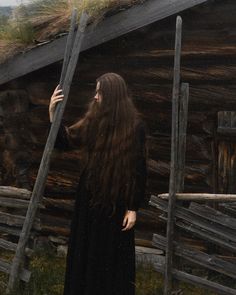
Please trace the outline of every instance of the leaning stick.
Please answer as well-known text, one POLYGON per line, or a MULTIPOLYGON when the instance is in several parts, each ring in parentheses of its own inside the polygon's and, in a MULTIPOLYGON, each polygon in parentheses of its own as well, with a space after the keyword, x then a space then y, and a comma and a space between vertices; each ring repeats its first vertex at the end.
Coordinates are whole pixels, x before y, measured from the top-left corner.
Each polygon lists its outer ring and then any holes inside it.
POLYGON ((10 293, 18 282, 18 275, 22 266, 26 245, 28 241, 33 222, 35 218, 38 207, 41 201, 44 190, 49 169, 50 160, 61 121, 67 100, 71 84, 79 54, 83 38, 83 34, 88 20, 88 15, 84 12, 82 13, 78 30, 74 41, 73 43, 74 29, 73 24, 75 25, 76 12, 74 10, 72 17, 71 31, 70 36, 68 39, 69 44, 66 49, 63 69, 61 77, 64 93, 64 98, 63 100, 56 109, 53 123, 51 127, 42 158, 36 180, 23 226, 12 265, 7 289, 7 293, 10 293), (73 50, 70 49, 73 45, 73 50))

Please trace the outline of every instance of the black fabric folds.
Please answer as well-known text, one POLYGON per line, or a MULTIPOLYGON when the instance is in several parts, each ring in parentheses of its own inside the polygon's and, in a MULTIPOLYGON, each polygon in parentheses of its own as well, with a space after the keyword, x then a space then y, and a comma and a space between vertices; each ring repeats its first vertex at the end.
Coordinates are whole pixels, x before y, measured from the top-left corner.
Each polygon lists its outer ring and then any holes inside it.
MULTIPOLYGON (((87 189, 85 185, 86 181, 86 169, 83 170, 78 183, 74 208, 70 228, 70 234, 68 244, 68 251, 66 261, 66 269, 63 295, 135 295, 135 239, 134 230, 135 226, 126 231, 122 231, 123 225, 123 219, 126 209, 138 211, 141 203, 144 198, 146 182, 146 160, 144 156, 144 148, 146 136, 144 124, 139 124, 137 131, 137 164, 136 168, 137 186, 135 190, 135 196, 132 204, 117 204, 117 209, 114 215, 111 216, 112 208, 105 212, 98 207, 92 208, 88 205, 92 194, 87 189)), ((68 128, 62 123, 59 130, 55 145, 56 149, 67 150, 71 149, 68 128)))

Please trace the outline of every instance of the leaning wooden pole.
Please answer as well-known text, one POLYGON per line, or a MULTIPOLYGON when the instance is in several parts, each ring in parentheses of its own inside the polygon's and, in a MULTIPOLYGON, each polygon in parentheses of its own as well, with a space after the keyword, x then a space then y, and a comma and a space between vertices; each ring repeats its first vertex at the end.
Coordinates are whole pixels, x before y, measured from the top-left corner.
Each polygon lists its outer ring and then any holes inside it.
MULTIPOLYGON (((39 204, 41 201, 49 169, 50 160, 51 156, 54 146, 59 127, 61 122, 63 113, 68 97, 70 87, 76 66, 83 38, 83 34, 88 20, 88 16, 84 11, 80 18, 80 22, 74 42, 69 38, 73 38, 73 31, 67 41, 71 42, 71 46, 67 47, 65 55, 65 60, 68 64, 68 67, 64 66, 64 72, 66 68, 65 78, 62 82, 62 87, 64 95, 64 98, 57 108, 57 111, 54 118, 45 147, 43 155, 32 194, 26 216, 18 243, 16 251, 10 273, 9 280, 7 288, 7 293, 11 292, 15 287, 19 280, 18 277, 19 271, 22 266, 24 256, 25 248, 27 244, 32 226, 39 204), (67 55, 71 55, 68 63, 67 55), (73 50, 70 49, 73 44, 73 50)), ((76 15, 75 11, 73 14, 72 21, 73 22, 76 15)))
POLYGON ((182 20, 179 15, 176 20, 176 27, 175 48, 174 71, 173 83, 172 100, 172 126, 171 149, 171 165, 169 187, 169 194, 170 196, 168 204, 168 210, 167 233, 167 238, 166 257, 165 270, 164 291, 164 295, 168 295, 171 294, 172 288, 172 276, 173 254, 174 225, 175 207, 176 181, 177 175, 177 162, 178 144, 177 140, 178 136, 178 114, 179 110, 180 76, 180 63, 181 49, 182 27, 182 20))

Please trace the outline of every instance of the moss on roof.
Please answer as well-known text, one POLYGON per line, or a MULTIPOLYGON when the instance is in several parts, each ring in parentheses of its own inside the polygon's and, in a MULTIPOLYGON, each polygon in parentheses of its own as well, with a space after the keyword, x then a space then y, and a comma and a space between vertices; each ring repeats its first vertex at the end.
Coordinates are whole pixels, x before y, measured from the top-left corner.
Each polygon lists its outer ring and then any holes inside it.
POLYGON ((98 23, 105 17, 130 7, 139 3, 145 2, 145 0, 31 0, 27 5, 21 4, 14 9, 10 18, 2 22, 2 24, 0 19, 0 63, 2 63, 11 57, 24 50, 34 47, 38 44, 55 38, 58 34, 67 32, 69 27, 70 18, 73 7, 77 8, 79 17, 84 8, 90 16, 89 23, 98 23))

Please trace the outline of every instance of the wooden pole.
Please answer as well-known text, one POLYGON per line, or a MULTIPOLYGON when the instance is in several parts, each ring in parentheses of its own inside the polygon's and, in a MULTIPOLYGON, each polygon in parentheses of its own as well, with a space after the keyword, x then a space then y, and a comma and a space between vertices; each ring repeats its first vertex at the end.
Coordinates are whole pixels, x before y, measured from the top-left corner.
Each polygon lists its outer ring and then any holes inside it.
POLYGON ((177 192, 183 192, 184 190, 184 173, 185 165, 186 143, 186 136, 187 124, 188 112, 189 90, 189 84, 187 83, 182 83, 181 86, 181 91, 179 109, 179 121, 178 142, 178 160, 177 158, 178 166, 178 171, 176 189, 177 192))
MULTIPOLYGON (((56 109, 56 114, 55 114, 53 123, 51 127, 42 158, 36 180, 33 190, 22 231, 19 240, 11 269, 10 274, 7 290, 7 293, 10 293, 15 287, 18 282, 18 275, 19 271, 22 266, 26 246, 37 210, 42 197, 49 169, 50 160, 54 145, 65 107, 68 97, 70 87, 76 66, 83 38, 83 34, 88 20, 88 16, 85 12, 81 15, 79 27, 75 38, 74 45, 71 39, 73 37, 74 27, 67 42, 70 42, 71 46, 73 45, 73 51, 68 45, 65 55, 65 62, 67 62, 69 66, 64 65, 62 76, 66 70, 65 78, 62 82, 63 87, 64 99, 56 109), (72 53, 71 57, 68 62, 68 55, 72 53)), ((73 12, 72 23, 75 23, 74 19, 77 13, 73 12)))
MULTIPOLYGON (((208 201, 221 202, 229 202, 236 201, 236 194, 219 194, 201 193, 176 193, 176 198, 177 200, 190 201, 200 201, 204 202, 208 201)), ((167 193, 163 193, 165 194, 159 194, 158 197, 162 199, 169 199, 169 194, 167 193)))
POLYGON ((176 179, 177 175, 177 162, 178 144, 177 140, 178 136, 178 116, 179 106, 178 108, 180 81, 180 64, 181 48, 182 26, 182 20, 180 16, 178 16, 176 22, 175 52, 174 67, 173 87, 172 98, 172 127, 171 150, 171 166, 169 186, 169 194, 170 196, 168 206, 167 236, 166 258, 165 269, 164 291, 164 295, 168 295, 171 294, 172 286, 172 276, 173 254, 174 225, 175 207, 176 179))

